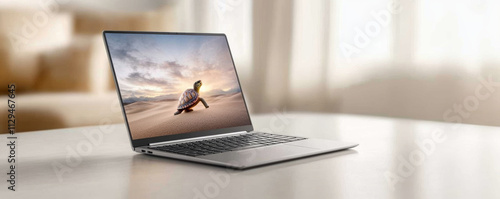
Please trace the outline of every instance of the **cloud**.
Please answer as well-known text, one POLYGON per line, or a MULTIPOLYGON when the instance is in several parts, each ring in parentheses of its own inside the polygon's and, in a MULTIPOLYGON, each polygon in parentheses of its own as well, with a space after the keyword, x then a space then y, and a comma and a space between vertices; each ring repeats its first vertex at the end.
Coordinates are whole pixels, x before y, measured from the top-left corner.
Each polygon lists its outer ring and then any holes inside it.
POLYGON ((119 46, 113 46, 113 48, 111 52, 113 59, 118 60, 124 63, 128 63, 134 71, 145 69, 154 69, 160 67, 158 66, 160 65, 153 61, 149 58, 145 56, 138 56, 136 55, 141 54, 138 49, 134 48, 132 44, 128 43, 125 43, 119 46))
POLYGON ((170 97, 177 99, 180 94, 187 88, 192 88, 193 83, 198 80, 204 81, 204 94, 209 96, 223 94, 239 92, 238 82, 234 72, 232 60, 228 51, 228 47, 224 37, 214 37, 204 36, 204 37, 180 35, 115 35, 107 41, 113 44, 110 50, 114 63, 117 75, 119 79, 120 88, 124 101, 133 102, 138 100, 167 99, 170 97))
POLYGON ((128 49, 113 49, 113 54, 115 57, 115 58, 123 61, 136 63, 140 61, 136 58, 136 57, 132 55, 132 52, 136 50, 128 49))
POLYGON ((161 69, 162 69, 169 73, 172 77, 179 78, 183 78, 185 77, 182 72, 182 71, 186 70, 189 67, 180 64, 175 61, 166 61, 161 65, 161 69))
POLYGON ((126 79, 128 82, 136 85, 145 86, 149 86, 164 87, 169 85, 169 81, 167 81, 164 79, 155 78, 151 77, 149 73, 131 72, 126 79))

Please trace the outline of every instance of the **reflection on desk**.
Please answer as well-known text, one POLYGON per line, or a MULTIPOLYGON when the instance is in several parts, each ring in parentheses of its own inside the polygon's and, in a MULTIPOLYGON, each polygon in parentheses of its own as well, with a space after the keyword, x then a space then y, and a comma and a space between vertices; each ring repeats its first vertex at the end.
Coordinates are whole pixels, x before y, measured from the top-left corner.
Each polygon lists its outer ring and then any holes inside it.
MULTIPOLYGON (((21 133, 19 134, 18 183, 16 192, 7 191, 7 182, 2 181, 2 195, 23 198, 142 198, 326 198, 500 198, 500 127, 465 125, 456 126, 446 123, 377 117, 329 114, 287 114, 283 115, 261 115, 252 117, 255 129, 281 134, 356 142, 361 145, 353 149, 306 158, 240 171, 200 164, 138 154, 132 151, 124 124, 21 133), (442 133, 442 139, 432 139, 436 133, 442 133)), ((2 169, 7 169, 2 162, 2 169)))

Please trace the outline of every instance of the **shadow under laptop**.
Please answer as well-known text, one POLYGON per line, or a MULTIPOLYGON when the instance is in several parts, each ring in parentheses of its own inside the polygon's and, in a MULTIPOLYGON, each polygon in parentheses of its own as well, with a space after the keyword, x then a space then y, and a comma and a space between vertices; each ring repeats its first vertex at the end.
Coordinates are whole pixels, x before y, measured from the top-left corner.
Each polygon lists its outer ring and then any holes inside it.
MULTIPOLYGON (((136 154, 131 158, 129 178, 128 182, 129 184, 128 194, 131 198, 140 197, 147 198, 165 194, 169 194, 173 198, 193 198, 197 193, 204 192, 206 188, 219 183, 221 179, 226 179, 228 186, 220 186, 220 194, 226 194, 230 195, 237 194, 242 191, 234 187, 259 186, 270 186, 261 183, 264 182, 272 182, 276 176, 280 176, 280 178, 290 178, 290 181, 296 181, 295 178, 303 178, 308 172, 326 169, 310 169, 321 167, 327 168, 334 172, 334 174, 344 171, 343 167, 346 167, 345 158, 353 159, 351 157, 359 152, 349 149, 340 151, 327 153, 295 159, 242 170, 237 170, 230 168, 221 167, 162 157, 156 157, 148 155, 136 154)), ((328 179, 331 180, 339 180, 337 179, 328 179)))
POLYGON ((245 169, 246 170, 235 170, 240 171, 247 173, 252 173, 256 172, 256 173, 269 171, 273 171, 278 169, 282 169, 290 167, 297 166, 305 164, 310 164, 314 162, 317 162, 325 160, 335 160, 335 158, 339 158, 344 156, 353 155, 359 153, 355 150, 351 149, 345 149, 339 151, 319 154, 292 159, 262 165, 245 169))
POLYGON ((138 154, 134 155, 132 159, 132 168, 145 164, 149 166, 156 165, 160 165, 164 167, 177 168, 181 167, 184 169, 202 169, 200 170, 208 169, 212 171, 227 170, 232 173, 247 173, 262 172, 271 171, 288 167, 314 162, 336 158, 349 155, 357 154, 358 152, 352 149, 346 149, 338 151, 319 154, 281 161, 249 168, 241 170, 219 166, 204 164, 201 163, 163 157, 154 156, 150 155, 138 154))

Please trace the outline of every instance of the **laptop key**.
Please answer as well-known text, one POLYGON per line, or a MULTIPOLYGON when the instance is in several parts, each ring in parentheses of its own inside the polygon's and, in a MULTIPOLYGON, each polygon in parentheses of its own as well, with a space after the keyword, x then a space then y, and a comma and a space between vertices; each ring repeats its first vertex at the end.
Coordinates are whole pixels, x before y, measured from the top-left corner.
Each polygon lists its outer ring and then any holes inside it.
POLYGON ((220 153, 231 151, 235 151, 268 146, 278 144, 297 141, 305 139, 305 138, 290 136, 272 134, 264 133, 250 133, 241 135, 203 140, 191 142, 181 143, 169 145, 154 147, 149 148, 166 152, 173 153, 190 156, 201 156, 220 153))

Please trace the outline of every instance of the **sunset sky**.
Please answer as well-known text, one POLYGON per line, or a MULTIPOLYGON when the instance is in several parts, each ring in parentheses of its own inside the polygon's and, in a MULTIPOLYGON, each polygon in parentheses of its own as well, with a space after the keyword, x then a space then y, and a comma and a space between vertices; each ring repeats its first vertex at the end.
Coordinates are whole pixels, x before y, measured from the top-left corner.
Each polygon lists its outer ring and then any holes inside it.
POLYGON ((224 36, 190 35, 139 34, 107 33, 106 36, 111 56, 124 102, 128 103, 138 101, 147 100, 178 99, 182 92, 189 88, 192 88, 195 81, 202 80, 203 84, 200 91, 202 97, 220 94, 233 93, 240 91, 227 43, 224 36))

